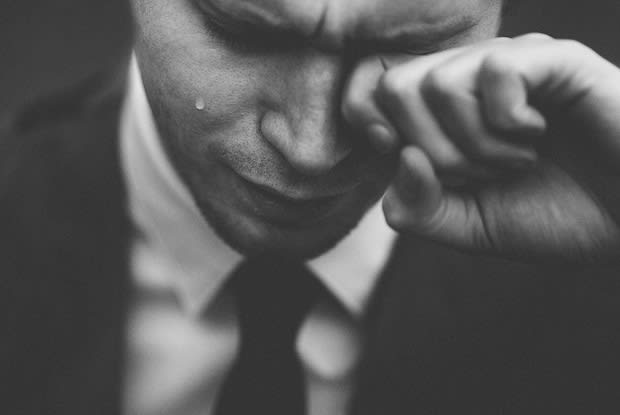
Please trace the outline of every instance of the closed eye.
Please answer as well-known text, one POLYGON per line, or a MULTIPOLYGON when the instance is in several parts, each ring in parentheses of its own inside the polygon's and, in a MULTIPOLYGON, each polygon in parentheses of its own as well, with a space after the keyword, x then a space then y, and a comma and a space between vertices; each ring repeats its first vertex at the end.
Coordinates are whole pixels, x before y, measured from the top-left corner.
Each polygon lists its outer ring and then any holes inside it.
POLYGON ((297 48, 304 43, 302 38, 297 34, 275 29, 266 29, 255 27, 249 24, 238 24, 238 25, 220 21, 209 13, 203 12, 205 27, 209 34, 215 38, 227 47, 236 51, 250 53, 265 53, 271 51, 282 51, 297 48))

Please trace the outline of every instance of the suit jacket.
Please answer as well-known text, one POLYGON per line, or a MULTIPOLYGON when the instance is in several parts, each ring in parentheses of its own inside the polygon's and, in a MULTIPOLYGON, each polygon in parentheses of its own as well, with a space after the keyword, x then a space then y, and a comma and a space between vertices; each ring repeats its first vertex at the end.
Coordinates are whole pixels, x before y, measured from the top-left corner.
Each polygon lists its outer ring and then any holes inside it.
MULTIPOLYGON (((412 237, 400 237, 364 318, 365 347, 350 414, 620 414, 620 273, 613 269, 526 264, 465 254, 412 237)), ((128 247, 133 233, 125 205, 125 192, 119 162, 117 129, 123 89, 122 82, 113 87, 103 77, 96 77, 71 91, 40 101, 13 115, 0 133, 0 412, 23 415, 60 414, 119 414, 123 380, 124 332, 129 294, 128 247)))

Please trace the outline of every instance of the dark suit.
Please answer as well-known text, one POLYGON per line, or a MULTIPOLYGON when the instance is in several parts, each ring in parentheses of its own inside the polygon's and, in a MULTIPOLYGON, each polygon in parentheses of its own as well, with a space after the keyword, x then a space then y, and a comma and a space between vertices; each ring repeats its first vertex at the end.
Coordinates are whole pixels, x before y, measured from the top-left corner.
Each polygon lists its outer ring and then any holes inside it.
MULTIPOLYGON (((489 258, 470 256, 411 237, 400 238, 372 301, 365 320, 366 347, 351 411, 356 414, 620 414, 620 272, 614 270, 533 266, 489 258)), ((5 126, 0 143, 0 275, 1 279, 0 412, 8 414, 118 414, 123 386, 124 325, 129 297, 128 248, 132 233, 125 206, 125 195, 118 157, 117 125, 123 85, 101 90, 99 78, 73 92, 38 103, 14 116, 5 126)))

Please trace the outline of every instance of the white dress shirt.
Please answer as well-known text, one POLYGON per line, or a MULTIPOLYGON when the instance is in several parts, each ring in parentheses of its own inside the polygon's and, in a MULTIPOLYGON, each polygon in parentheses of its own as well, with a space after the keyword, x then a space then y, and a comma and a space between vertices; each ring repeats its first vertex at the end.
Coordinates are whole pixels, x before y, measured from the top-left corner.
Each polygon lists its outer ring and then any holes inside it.
MULTIPOLYGON (((123 109, 120 128, 122 162, 128 190, 128 208, 138 231, 132 245, 131 262, 134 292, 131 302, 127 337, 124 415, 211 415, 219 389, 234 360, 238 349, 239 333, 235 308, 226 290, 219 290, 242 257, 220 239, 202 217, 189 192, 174 170, 163 149, 144 90, 135 58, 131 65, 128 91, 123 109)), ((298 353, 305 368, 309 415, 337 415, 345 413, 353 384, 355 367, 361 350, 357 321, 390 252, 396 234, 387 226, 378 205, 368 213, 356 229, 331 250, 307 264, 344 308, 325 298, 314 307, 302 324, 296 343, 298 353)))

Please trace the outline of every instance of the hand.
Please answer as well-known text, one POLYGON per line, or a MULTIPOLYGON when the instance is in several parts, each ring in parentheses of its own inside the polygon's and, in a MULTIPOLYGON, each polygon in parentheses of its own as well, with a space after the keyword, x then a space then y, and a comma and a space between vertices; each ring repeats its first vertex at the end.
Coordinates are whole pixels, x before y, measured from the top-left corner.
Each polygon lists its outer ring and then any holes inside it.
POLYGON ((370 140, 382 151, 401 150, 401 163, 398 174, 384 197, 384 210, 388 223, 401 232, 412 232, 467 250, 528 259, 583 261, 587 262, 620 258, 620 229, 614 218, 620 218, 620 207, 608 202, 606 195, 620 193, 620 69, 578 42, 552 39, 544 35, 534 34, 512 39, 496 39, 471 46, 412 59, 368 58, 353 72, 343 100, 343 115, 353 124, 366 130, 370 140))

